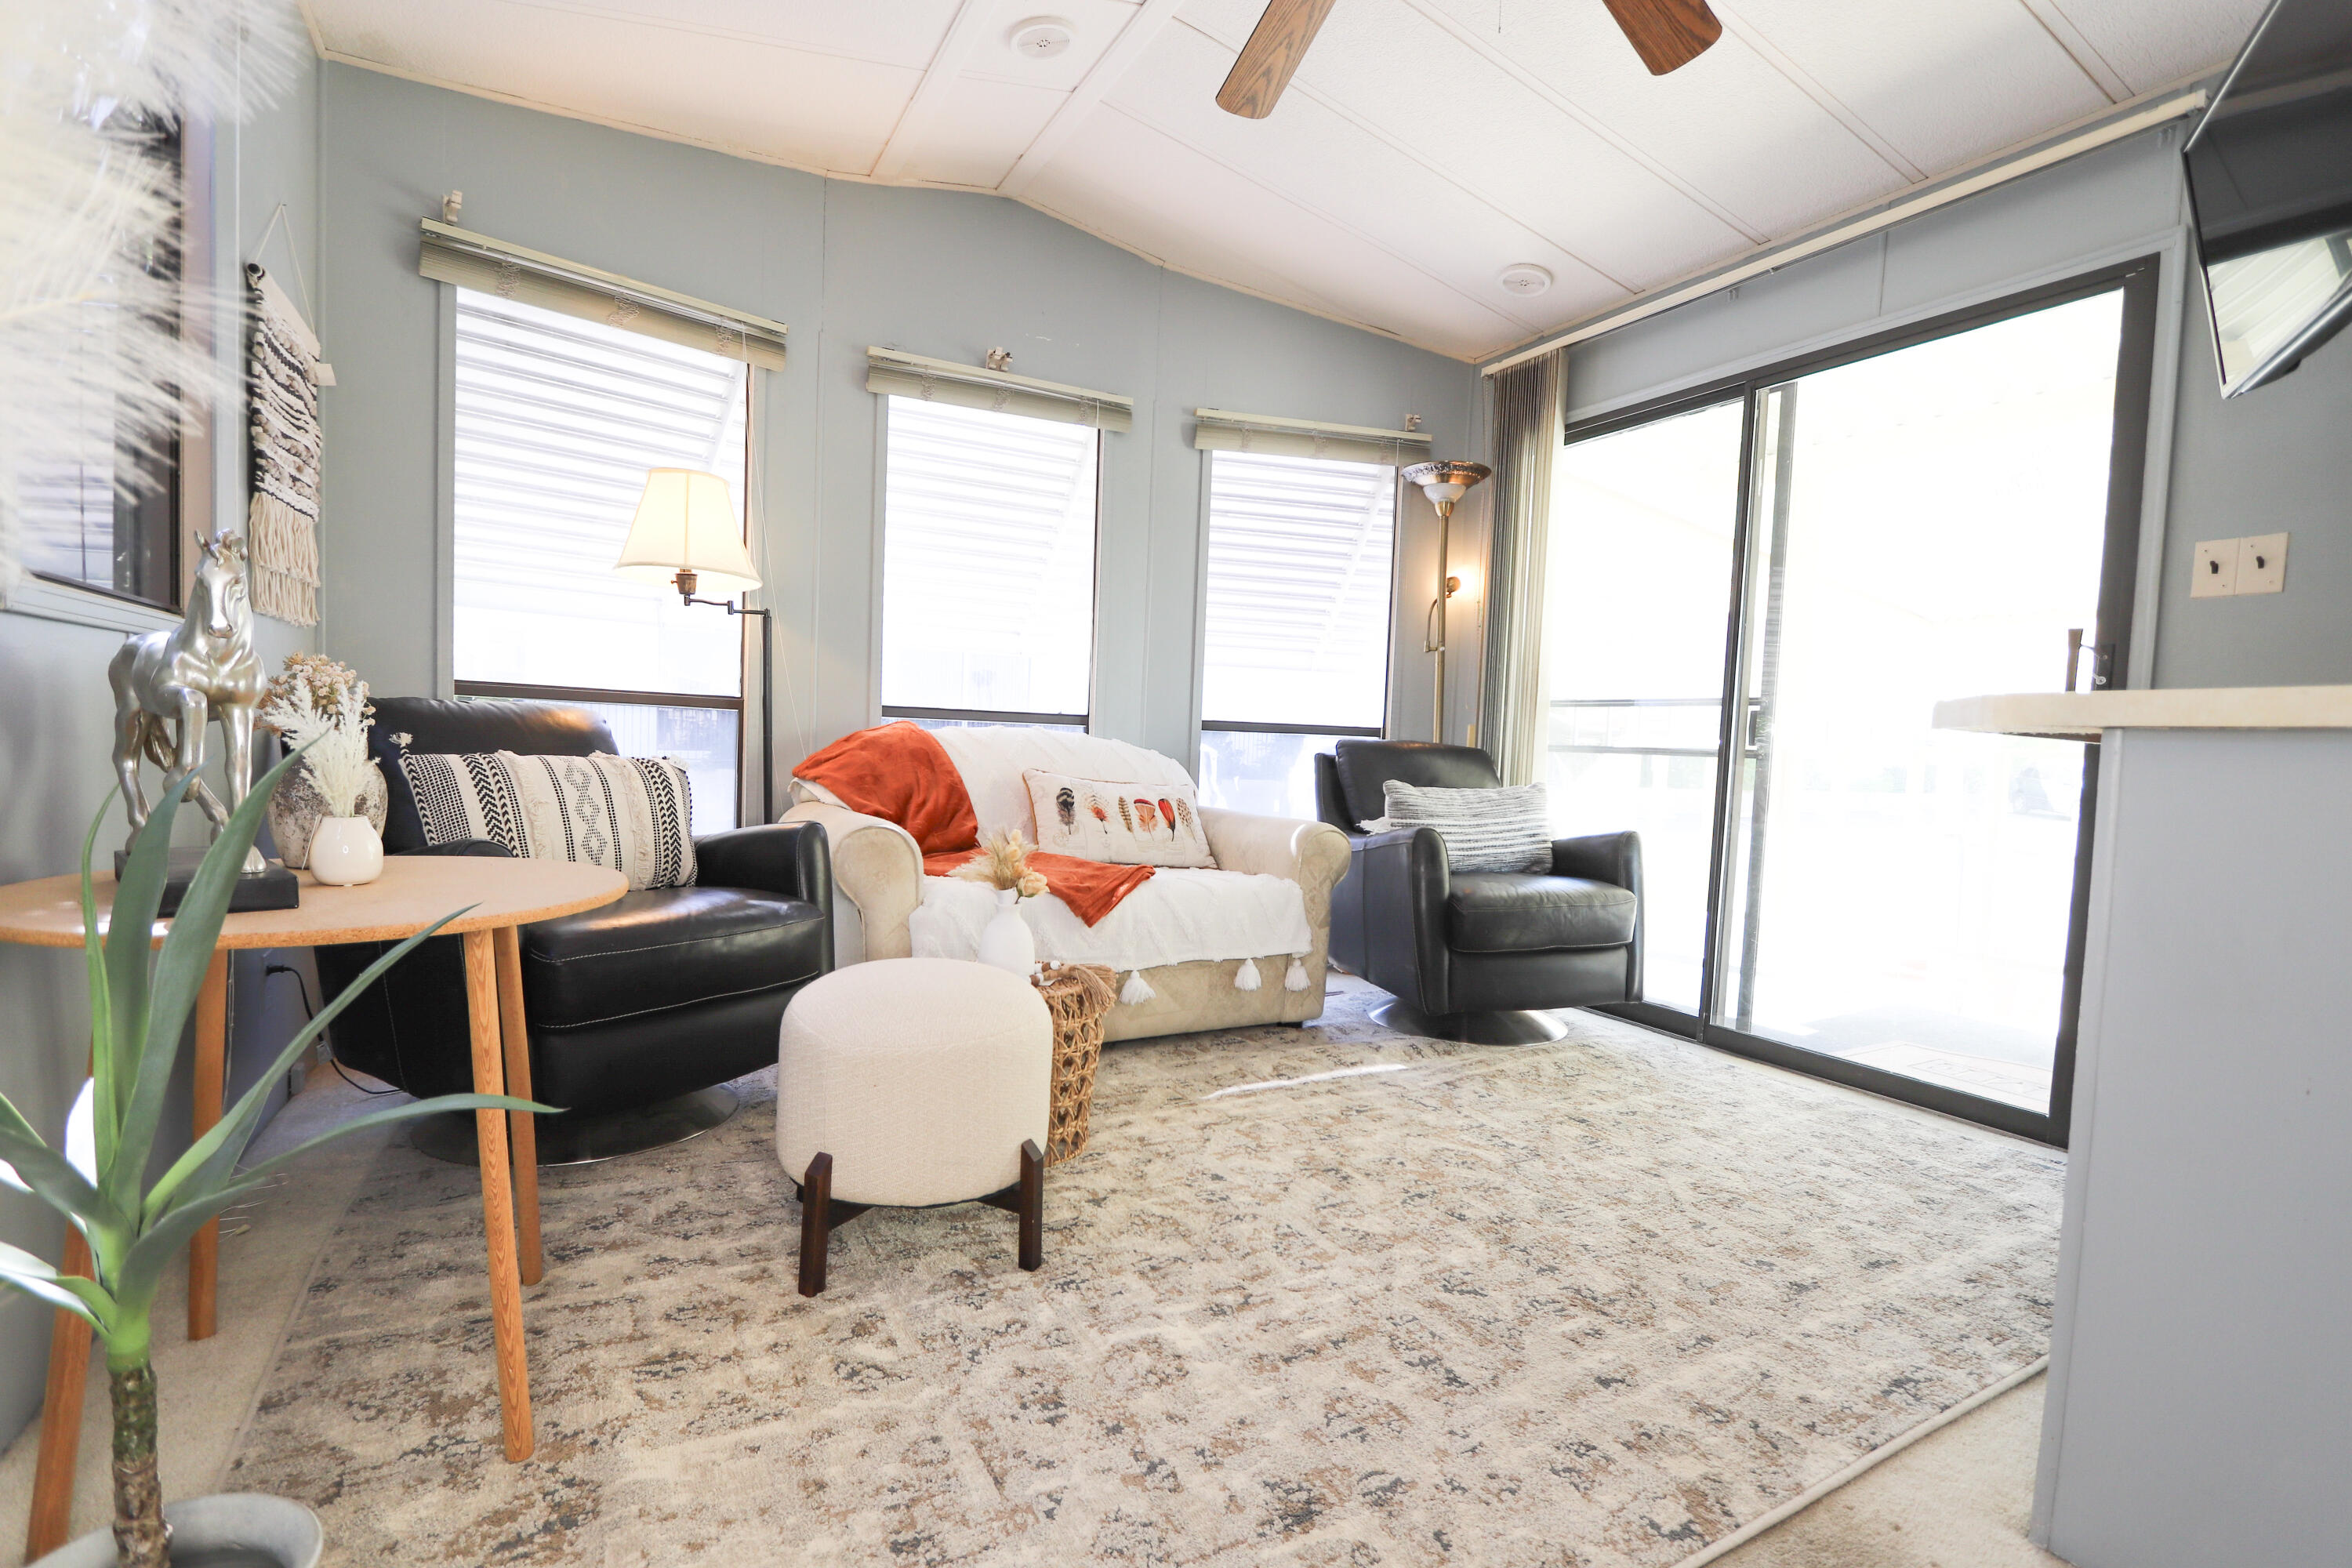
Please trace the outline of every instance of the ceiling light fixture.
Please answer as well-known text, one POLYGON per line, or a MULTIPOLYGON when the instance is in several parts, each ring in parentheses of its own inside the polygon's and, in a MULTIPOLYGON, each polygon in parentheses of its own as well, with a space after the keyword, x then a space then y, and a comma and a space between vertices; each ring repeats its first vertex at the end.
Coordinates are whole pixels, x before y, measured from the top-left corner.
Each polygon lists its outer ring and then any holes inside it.
POLYGON ((1034 59, 1054 58, 1066 52, 1074 41, 1074 26, 1066 19, 1047 16, 1030 17, 1015 25, 1009 35, 1010 47, 1016 54, 1034 59))
POLYGON ((1517 296, 1531 297, 1544 293, 1551 285, 1555 279, 1550 270, 1538 264, 1520 263, 1506 267, 1498 276, 1498 282, 1505 290, 1517 296))

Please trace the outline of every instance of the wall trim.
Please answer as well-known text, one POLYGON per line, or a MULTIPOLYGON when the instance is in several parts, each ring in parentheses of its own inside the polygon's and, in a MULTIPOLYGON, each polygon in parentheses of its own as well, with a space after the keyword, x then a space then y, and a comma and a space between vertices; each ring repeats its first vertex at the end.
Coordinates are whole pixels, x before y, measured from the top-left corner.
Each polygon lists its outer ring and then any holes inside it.
POLYGON ((0 599, 0 612, 100 630, 136 634, 178 625, 181 613, 27 574, 17 585, 0 599))

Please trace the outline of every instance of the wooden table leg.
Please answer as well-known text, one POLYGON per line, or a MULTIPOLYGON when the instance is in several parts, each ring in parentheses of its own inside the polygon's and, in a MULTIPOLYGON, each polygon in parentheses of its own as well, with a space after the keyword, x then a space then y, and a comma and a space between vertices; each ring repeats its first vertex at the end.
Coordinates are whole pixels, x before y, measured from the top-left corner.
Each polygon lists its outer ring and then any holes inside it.
MULTIPOLYGON (((92 1331, 80 1317, 59 1309, 54 1315, 44 1410, 26 1549, 26 1561, 34 1561, 63 1545, 68 1539, 92 1331)), ((89 1278, 92 1263, 87 1241, 79 1229, 68 1225, 60 1272, 89 1278)))
MULTIPOLYGON (((519 927, 497 928, 495 937, 501 1034, 503 1041, 506 1092, 522 1099, 533 1097, 520 962, 519 927)), ((534 1114, 511 1111, 509 1124, 520 1246, 520 1276, 525 1285, 540 1284, 543 1272, 534 1114)))
MULTIPOLYGON (((516 1463, 530 1457, 533 1447, 526 1352, 523 1336, 506 1114, 487 1110, 477 1111, 479 1171, 487 1236, 488 1278, 506 1457, 516 1463)), ((505 1092, 493 937, 488 931, 463 934, 475 1090, 483 1094, 505 1092)))
MULTIPOLYGON (((211 958, 197 996, 193 1094, 193 1136, 200 1138, 219 1121, 223 1107, 226 1045, 228 954, 216 949, 211 958)), ((192 1342, 210 1338, 215 1331, 219 1221, 215 1217, 198 1231, 190 1243, 187 1297, 188 1337, 192 1342)))

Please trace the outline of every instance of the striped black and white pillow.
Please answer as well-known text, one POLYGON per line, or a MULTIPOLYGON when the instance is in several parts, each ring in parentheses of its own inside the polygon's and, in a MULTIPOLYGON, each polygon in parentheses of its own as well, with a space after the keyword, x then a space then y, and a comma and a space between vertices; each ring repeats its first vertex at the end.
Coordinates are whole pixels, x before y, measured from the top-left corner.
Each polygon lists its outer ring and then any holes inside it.
POLYGON ((1426 826, 1436 829, 1446 843, 1450 866, 1455 871, 1549 872, 1552 864, 1546 789, 1542 784, 1489 788, 1421 787, 1391 780, 1384 784, 1387 826, 1391 830, 1426 826))
POLYGON ((512 855, 599 865, 624 873, 632 890, 692 885, 698 873, 691 827, 690 787, 684 767, 671 759, 522 755, 499 752, 461 754, 415 753, 400 758, 429 846, 484 838, 503 845, 512 855))

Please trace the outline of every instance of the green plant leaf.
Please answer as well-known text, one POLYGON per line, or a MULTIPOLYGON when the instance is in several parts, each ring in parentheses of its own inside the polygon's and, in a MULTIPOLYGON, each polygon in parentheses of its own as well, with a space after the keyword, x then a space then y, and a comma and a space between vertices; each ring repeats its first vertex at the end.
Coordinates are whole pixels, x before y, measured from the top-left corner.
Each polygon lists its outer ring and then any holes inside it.
MULTIPOLYGON (((188 1016, 212 958, 245 856, 253 844, 275 784, 303 755, 299 751, 283 759, 257 780, 208 848, 182 899, 154 966, 135 1077, 118 1145, 116 1163, 105 1173, 108 1193, 126 1212, 139 1209, 139 1188, 160 1122, 164 1100, 188 1016)), ((144 830, 133 860, 147 848, 144 830)))
POLYGON ((121 1266, 111 1279, 119 1322, 129 1321, 133 1313, 142 1319, 152 1307, 154 1292, 165 1269, 205 1223, 227 1207, 270 1186, 267 1178, 250 1177, 215 1191, 201 1201, 189 1201, 144 1231, 126 1250, 121 1266))
POLYGON ((102 1044, 112 1040, 109 987, 103 942, 99 931, 91 868, 96 842, 112 807, 111 798, 94 816, 82 846, 79 893, 91 1023, 91 1068, 97 1086, 95 1128, 100 1169, 104 1170, 111 1162, 121 1114, 113 1068, 116 1054, 102 1044))
POLYGON ((477 906, 469 905, 443 917, 382 955, 298 1031, 277 1059, 215 1127, 199 1138, 149 1191, 142 1213, 148 1223, 169 1209, 185 1184, 193 1181, 197 1191, 226 1179, 243 1155, 267 1106, 270 1090, 331 1022, 394 964, 440 929, 477 906))
MULTIPOLYGON (((121 1148, 121 1131, 134 1094, 137 1051, 146 1034, 152 961, 152 928, 167 879, 173 824, 186 789, 166 792, 134 837, 128 859, 116 886, 104 947, 108 994, 107 1034, 93 1037, 92 1052, 110 1058, 104 1071, 116 1110, 113 1146, 115 1156, 101 1171, 110 1173, 124 1162, 121 1148)), ((94 909, 93 869, 86 857, 82 868, 87 909, 94 909)), ((130 1195, 109 1179, 109 1191, 127 1208, 130 1195)))
POLYGON ((59 1214, 116 1234, 130 1229, 127 1218, 104 1193, 71 1165, 63 1154, 48 1146, 5 1096, 0 1096, 0 1160, 5 1160, 16 1180, 10 1184, 26 1188, 59 1214))
POLYGON ((562 1114, 562 1109, 509 1096, 467 1093, 447 1095, 383 1109, 356 1118, 244 1172, 243 1179, 262 1179, 275 1174, 306 1153, 335 1140, 370 1128, 442 1112, 471 1110, 522 1111, 541 1114, 562 1114))
POLYGON ((104 1335, 114 1317, 114 1302, 107 1291, 89 1279, 65 1275, 36 1255, 5 1243, 0 1243, 0 1279, 52 1304, 77 1312, 104 1335), (69 1300, 58 1300, 60 1295, 73 1298, 69 1300))

